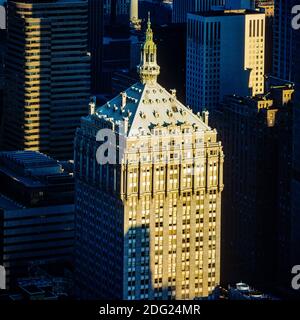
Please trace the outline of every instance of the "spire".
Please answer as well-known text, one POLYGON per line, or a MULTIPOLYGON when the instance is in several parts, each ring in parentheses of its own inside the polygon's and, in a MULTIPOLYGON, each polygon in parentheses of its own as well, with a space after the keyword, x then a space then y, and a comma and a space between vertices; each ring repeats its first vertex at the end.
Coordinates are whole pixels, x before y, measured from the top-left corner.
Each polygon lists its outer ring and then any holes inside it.
POLYGON ((151 21, 150 12, 148 12, 148 18, 147 27, 147 31, 150 30, 151 30, 151 21))
POLYGON ((146 34, 146 38, 144 43, 141 49, 141 59, 140 64, 138 67, 138 71, 142 83, 152 83, 152 84, 156 83, 158 76, 160 72, 160 68, 157 62, 157 47, 153 40, 153 32, 151 26, 150 11, 148 14, 148 18, 146 34))

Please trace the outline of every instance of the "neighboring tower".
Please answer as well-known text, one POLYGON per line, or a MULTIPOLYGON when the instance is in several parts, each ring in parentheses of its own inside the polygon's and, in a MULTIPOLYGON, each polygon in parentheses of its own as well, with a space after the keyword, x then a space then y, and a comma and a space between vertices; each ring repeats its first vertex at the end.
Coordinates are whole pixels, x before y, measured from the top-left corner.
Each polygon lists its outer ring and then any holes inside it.
POLYGON ((292 177, 291 204, 292 213, 289 217, 291 228, 290 240, 284 248, 290 252, 290 266, 299 264, 300 258, 300 249, 299 245, 300 239, 300 235, 299 231, 300 227, 300 144, 300 29, 294 30, 291 23, 292 19, 295 15, 292 15, 292 7, 299 5, 299 1, 295 0, 275 0, 275 6, 274 29, 274 52, 273 69, 275 76, 295 83, 295 107, 293 111, 294 118, 293 131, 293 153, 292 164, 293 162, 292 177))
POLYGON ((235 94, 243 96, 253 96, 264 92, 265 25, 265 14, 252 10, 241 10, 218 10, 200 14, 188 14, 187 39, 186 92, 186 103, 191 106, 194 111, 200 111, 204 109, 213 110, 222 99, 224 95, 231 94, 235 94))
POLYGON ((295 82, 295 92, 296 100, 300 102, 300 55, 299 51, 300 45, 300 33, 298 29, 292 29, 292 20, 295 14, 292 14, 292 8, 297 5, 299 5, 299 1, 295 0, 277 0, 275 3, 274 28, 274 40, 273 73, 276 77, 290 81, 295 82))
POLYGON ((253 97, 243 97, 235 95, 226 96, 215 114, 215 120, 223 143, 227 161, 224 166, 224 180, 226 184, 222 204, 222 284, 234 283, 240 279, 265 289, 274 290, 278 284, 288 279, 286 283, 290 286, 291 271, 290 260, 290 238, 293 227, 290 210, 292 138, 292 101, 294 90, 293 85, 284 83, 273 85, 266 94, 253 97), (289 265, 290 270, 285 266, 289 265))
MULTIPOLYGON (((6 8, 4 5, 0 5, 0 125, 1 127, 2 119, 3 109, 4 95, 5 83, 4 62, 5 52, 7 48, 7 39, 6 18, 6 8)), ((0 146, 1 144, 2 137, 1 134, 1 129, 0 131, 0 146)))
POLYGON ((255 0, 225 0, 225 8, 229 10, 234 10, 245 9, 254 10, 255 8, 255 0))
POLYGON ((6 92, 3 135, 4 149, 9 150, 27 150, 40 151, 59 159, 73 159, 73 141, 76 129, 82 116, 86 114, 90 93, 90 58, 88 54, 88 4, 86 0, 78 0, 70 1, 60 0, 38 1, 31 0, 27 1, 8 1, 8 46, 6 58, 6 92))
POLYGON ((126 25, 127 25, 129 20, 128 20, 130 16, 130 4, 131 0, 103 0, 104 2, 104 7, 103 5, 104 13, 104 21, 105 25, 121 24, 126 25))
POLYGON ((256 0, 256 7, 264 12, 265 12, 266 18, 266 26, 265 47, 265 74, 268 75, 272 74, 273 70, 273 40, 274 32, 273 34, 274 28, 274 0, 256 0))
POLYGON ((157 79, 160 69, 157 63, 157 50, 149 20, 146 35, 146 40, 141 49, 141 62, 138 68, 140 80, 118 96, 97 109, 95 113, 83 118, 75 139, 76 223, 75 275, 78 297, 92 299, 123 299, 127 300, 152 299, 190 299, 208 296, 219 283, 220 275, 221 194, 223 189, 223 155, 221 143, 217 140, 217 132, 208 126, 208 112, 196 115, 176 99, 176 90, 168 91, 158 84, 157 79), (104 136, 108 137, 107 144, 103 141, 104 136))
POLYGON ((173 0, 173 23, 186 23, 187 21, 187 14, 193 12, 199 12, 197 13, 210 11, 213 6, 222 6, 225 4, 225 0, 173 0))
POLYGON ((103 28, 104 24, 103 9, 103 0, 88 0, 88 49, 91 56, 91 89, 92 93, 99 93, 101 86, 101 82, 103 51, 103 28))
POLYGON ((131 0, 130 7, 130 23, 133 28, 137 30, 140 30, 141 28, 141 20, 139 19, 138 12, 138 0, 131 0))
MULTIPOLYGON (((300 241, 300 235, 299 231, 300 227, 300 108, 299 97, 300 93, 298 91, 298 96, 296 93, 296 101, 294 110, 293 114, 294 118, 293 127, 293 153, 292 162, 293 166, 292 175, 292 184, 291 199, 292 197, 291 206, 292 211, 291 218, 291 224, 292 228, 291 233, 291 243, 290 248, 291 256, 290 265, 294 266, 295 265, 300 264, 296 261, 300 261, 300 249, 299 245, 300 241)), ((298 48, 300 48, 300 44, 299 42, 298 48)), ((299 56, 298 59, 300 60, 299 56)))
POLYGON ((45 266, 55 270, 55 266, 62 265, 71 265, 73 261, 74 239, 74 175, 63 170, 63 164, 39 152, 25 151, 0 152, 0 237, 1 241, 0 260, 0 279, 2 266, 6 271, 6 289, 10 290, 16 288, 17 280, 28 275, 30 268, 34 266, 45 266))

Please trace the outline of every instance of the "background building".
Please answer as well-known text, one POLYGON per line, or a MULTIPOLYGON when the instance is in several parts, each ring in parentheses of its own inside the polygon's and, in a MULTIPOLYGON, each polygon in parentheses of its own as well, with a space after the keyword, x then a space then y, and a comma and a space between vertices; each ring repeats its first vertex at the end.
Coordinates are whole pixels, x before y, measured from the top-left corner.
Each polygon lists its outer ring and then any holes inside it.
POLYGON ((76 280, 79 297, 92 299, 101 298, 134 300, 145 299, 192 299, 196 297, 208 296, 219 282, 220 274, 220 241, 221 205, 223 155, 221 143, 217 139, 217 133, 208 126, 208 114, 196 115, 177 100, 175 89, 170 94, 156 82, 160 69, 157 63, 156 47, 149 21, 146 36, 146 40, 142 48, 141 62, 138 68, 141 80, 95 111, 95 105, 91 103, 91 115, 82 119, 81 127, 77 131, 75 143, 76 209, 76 280), (99 130, 104 128, 109 129, 118 137, 111 147, 122 148, 122 142, 126 142, 126 147, 118 157, 117 164, 109 163, 105 164, 97 163, 96 156, 103 145, 95 140, 99 130))
MULTIPOLYGON (((4 94, 5 82, 4 63, 4 58, 7 45, 7 29, 5 28, 3 29, 2 30, 0 26, 0 125, 2 122, 2 118, 4 102, 4 94)), ((5 12, 4 14, 0 12, 0 19, 6 19, 5 12)), ((1 130, 0 132, 0 146, 1 144, 1 130)))
MULTIPOLYGON (((289 226, 286 230, 286 235, 282 244, 282 251, 286 254, 284 259, 280 261, 284 273, 290 273, 292 266, 299 264, 300 256, 300 250, 298 244, 300 240, 299 236, 300 216, 299 202, 300 196, 300 148, 299 144, 300 138, 300 69, 300 57, 299 53, 300 43, 300 31, 292 29, 291 22, 293 17, 292 12, 292 7, 300 3, 295 0, 275 0, 274 32, 274 48, 273 73, 275 77, 281 78, 295 83, 295 87, 293 129, 292 183, 291 194, 291 214, 287 215, 286 220, 289 226)), ((285 287, 288 286, 288 278, 285 282, 285 287)))
POLYGON ((64 171, 60 163, 40 153, 29 151, 22 151, 18 152, 0 152, 0 237, 1 241, 0 252, 0 264, 5 269, 6 289, 13 289, 17 284, 18 278, 27 276, 30 269, 38 265, 55 265, 64 263, 71 264, 74 244, 74 184, 73 175, 64 171))
POLYGON ((79 123, 80 117, 86 114, 90 93, 90 58, 88 54, 88 3, 84 0, 69 1, 64 0, 47 1, 8 1, 8 45, 6 57, 6 80, 3 136, 4 150, 27 150, 40 151, 60 159, 73 159, 73 143, 75 130, 79 123))
POLYGON ((91 67, 90 66, 91 74, 91 93, 97 93, 100 91, 101 85, 102 61, 103 55, 103 31, 104 25, 103 4, 103 0, 88 0, 88 48, 91 58, 90 57, 91 67))
POLYGON ((130 11, 130 4, 131 0, 103 0, 104 16, 104 20, 105 24, 116 24, 114 23, 129 25, 130 11))
POLYGON ((262 9, 264 13, 265 11, 266 19, 266 26, 265 47, 265 74, 268 75, 272 74, 273 70, 273 42, 274 34, 273 36, 274 20, 274 10, 275 12, 274 0, 257 0, 256 3, 256 8, 262 9))
POLYGON ((109 34, 106 35, 103 40, 103 61, 102 80, 103 78, 102 91, 112 94, 113 86, 113 74, 116 72, 125 71, 129 73, 134 70, 139 60, 140 53, 140 49, 141 41, 139 36, 128 33, 121 30, 115 30, 109 34))
POLYGON ((291 205, 292 215, 291 214, 292 221, 291 219, 292 232, 290 248, 291 255, 290 266, 298 265, 300 258, 300 250, 299 246, 300 236, 298 231, 300 224, 300 161, 300 104, 298 99, 295 104, 294 112, 293 117, 293 156, 292 161, 293 165, 292 174, 292 180, 291 195, 292 201, 291 205))
POLYGON ((298 1, 294 0, 289 0, 285 1, 281 0, 277 0, 273 3, 275 4, 274 27, 274 44, 273 67, 273 75, 281 79, 294 82, 296 91, 295 94, 297 101, 300 101, 300 94, 298 88, 300 85, 299 58, 298 50, 300 42, 299 30, 294 30, 291 25, 292 19, 293 18, 292 9, 295 5, 299 5, 298 1))
POLYGON ((171 24, 167 25, 165 24, 160 26, 154 26, 153 28, 159 52, 158 63, 164 66, 160 74, 160 82, 164 87, 177 89, 176 94, 179 101, 183 102, 185 101, 186 71, 186 24, 171 24))
POLYGON ((272 85, 266 94, 253 97, 227 96, 215 114, 216 124, 222 139, 226 156, 224 167, 224 179, 226 186, 224 193, 222 212, 224 213, 222 221, 222 282, 227 284, 236 279, 243 279, 252 283, 259 288, 274 289, 283 278, 290 277, 290 271, 287 273, 277 267, 288 261, 288 247, 286 243, 291 225, 290 211, 291 169, 292 141, 292 123, 293 111, 292 96, 295 90, 291 84, 272 85))
POLYGON ((172 2, 168 1, 158 0, 155 1, 147 0, 140 1, 142 0, 139 1, 139 16, 142 20, 146 20, 149 11, 151 14, 151 20, 153 25, 162 25, 171 24, 172 22, 172 15, 173 9, 172 2))
POLYGON ((209 11, 211 10, 213 6, 221 6, 225 4, 225 0, 173 0, 173 23, 186 23, 187 21, 187 14, 189 13, 196 12, 200 13, 209 11))
POLYGON ((243 96, 253 96, 264 92, 265 24, 265 14, 256 11, 240 9, 242 10, 217 10, 199 14, 188 14, 187 39, 186 92, 186 103, 192 107, 194 111, 200 111, 204 109, 213 110, 226 94, 235 94, 243 96))

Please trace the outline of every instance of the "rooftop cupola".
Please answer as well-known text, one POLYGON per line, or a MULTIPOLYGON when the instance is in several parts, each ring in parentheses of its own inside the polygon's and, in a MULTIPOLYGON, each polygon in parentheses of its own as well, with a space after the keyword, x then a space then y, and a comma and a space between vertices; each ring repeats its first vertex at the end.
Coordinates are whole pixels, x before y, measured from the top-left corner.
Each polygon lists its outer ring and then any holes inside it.
POLYGON ((157 82, 157 78, 160 73, 160 68, 157 62, 157 47, 153 40, 153 32, 151 28, 150 14, 148 14, 148 20, 146 34, 146 38, 144 43, 141 49, 141 60, 138 66, 138 72, 140 76, 140 79, 143 84, 150 83, 154 84, 157 82))

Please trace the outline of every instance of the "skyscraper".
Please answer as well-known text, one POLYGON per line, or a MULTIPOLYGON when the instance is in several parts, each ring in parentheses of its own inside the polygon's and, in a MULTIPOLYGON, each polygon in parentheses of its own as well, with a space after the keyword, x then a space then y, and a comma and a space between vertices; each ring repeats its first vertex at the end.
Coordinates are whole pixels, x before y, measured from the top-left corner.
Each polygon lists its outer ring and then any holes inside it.
POLYGON ((28 275, 29 268, 35 265, 47 266, 65 263, 72 264, 74 244, 74 180, 73 175, 64 171, 61 163, 43 154, 30 151, 0 152, 0 237, 1 241, 0 258, 0 280, 1 278, 1 269, 5 271, 6 290, 15 288, 18 278, 28 275))
MULTIPOLYGON (((4 64, 4 59, 6 48, 6 37, 7 33, 6 26, 4 25, 5 28, 3 30, 0 25, 0 125, 2 121, 3 105, 4 91, 5 83, 4 64)), ((6 21, 6 14, 5 10, 1 10, 1 8, 5 8, 0 6, 0 19, 6 21)), ((0 132, 0 145, 1 143, 1 130, 0 132)))
POLYGON ((294 82, 296 91, 296 97, 300 102, 300 94, 298 88, 300 88, 299 55, 299 51, 300 39, 299 30, 294 30, 292 27, 292 19, 294 15, 292 13, 292 8, 300 3, 296 0, 289 0, 285 1, 281 0, 276 0, 275 3, 274 30, 274 44, 273 67, 273 75, 279 78, 294 82))
MULTIPOLYGON (((293 110, 294 119, 293 126, 293 155, 292 160, 293 166, 292 171, 291 208, 290 214, 286 217, 290 224, 287 234, 285 244, 282 245, 284 250, 288 255, 285 260, 287 266, 290 270, 291 266, 299 264, 300 254, 299 244, 300 210, 299 202, 300 196, 300 155, 299 151, 300 131, 300 51, 300 31, 292 29, 292 17, 293 19, 292 9, 295 5, 299 5, 299 1, 293 0, 275 0, 274 32, 274 49, 273 70, 274 76, 290 81, 295 82, 295 106, 293 110)), ((285 272, 290 272, 286 267, 285 272)))
POLYGON ((86 0, 76 0, 72 1, 62 0, 36 1, 31 0, 27 1, 8 1, 8 46, 6 58, 6 92, 3 135, 4 148, 8 150, 27 150, 40 151, 60 159, 73 159, 73 141, 76 129, 82 116, 86 114, 90 93, 90 58, 87 53, 88 47, 88 5, 86 0))
POLYGON ((300 111, 299 92, 296 96, 296 100, 295 107, 293 111, 293 153, 292 162, 293 166, 292 173, 291 204, 291 227, 292 225, 291 234, 291 241, 290 248, 291 256, 290 261, 290 266, 298 265, 298 261, 300 260, 300 250, 299 246, 300 238, 299 232, 300 224, 300 111))
POLYGON ((217 139, 217 132, 208 126, 208 112, 196 115, 177 100, 175 89, 170 93, 157 83, 157 78, 161 70, 157 63, 157 50, 149 20, 147 28, 146 39, 141 50, 141 60, 138 70, 141 80, 101 107, 96 107, 93 101, 90 105, 90 115, 82 119, 81 126, 77 132, 75 142, 76 217, 76 278, 78 295, 82 298, 137 299, 191 299, 198 297, 208 296, 219 282, 220 276, 220 253, 221 193, 223 189, 223 155, 221 143, 217 139), (111 138, 108 149, 101 138, 103 134, 111 138), (115 158, 107 159, 114 150, 118 151, 115 158))
POLYGON ((206 12, 211 10, 212 6, 221 6, 225 4, 225 0, 173 0, 173 23, 183 23, 187 22, 187 14, 193 12, 206 12))
POLYGON ((102 61, 103 57, 103 28, 104 24, 103 5, 103 0, 88 0, 88 49, 90 53, 91 57, 91 90, 93 93, 97 93, 100 91, 101 85, 102 61))
POLYGON ((292 114, 293 106, 292 101, 294 90, 293 85, 284 83, 272 85, 266 94, 253 97, 227 96, 215 113, 215 119, 223 143, 227 161, 224 166, 224 179, 226 186, 222 203, 222 210, 223 214, 222 225, 222 282, 231 283, 241 279, 263 288, 274 289, 282 279, 290 278, 290 271, 283 270, 282 265, 286 264, 289 259, 289 242, 291 222, 290 217, 291 164, 292 146, 292 114))
POLYGON ((241 10, 217 10, 199 14, 188 14, 187 41, 186 92, 186 103, 191 106, 194 111, 200 111, 204 109, 211 110, 215 108, 225 95, 234 94, 244 96, 260 94, 264 92, 264 68, 265 36, 265 14, 252 10, 239 9, 241 10))
POLYGON ((130 9, 130 4, 131 0, 103 0, 104 2, 104 16, 105 24, 110 24, 114 23, 123 24, 129 25, 130 9))
POLYGON ((272 74, 273 70, 273 38, 274 16, 274 0, 257 0, 256 3, 256 8, 260 8, 259 9, 264 11, 266 15, 266 27, 265 46, 265 74, 268 75, 272 74))

